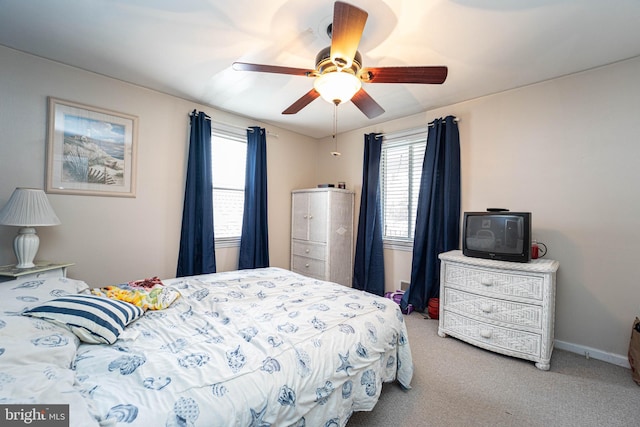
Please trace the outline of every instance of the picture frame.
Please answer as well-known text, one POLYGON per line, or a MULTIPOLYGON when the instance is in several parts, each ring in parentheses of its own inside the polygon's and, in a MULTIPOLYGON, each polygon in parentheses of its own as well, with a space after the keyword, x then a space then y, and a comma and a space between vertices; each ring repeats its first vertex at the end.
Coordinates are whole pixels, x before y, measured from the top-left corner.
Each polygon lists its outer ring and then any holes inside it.
POLYGON ((136 197, 136 160, 138 117, 131 115, 52 97, 48 97, 48 106, 46 193, 98 196, 136 197))

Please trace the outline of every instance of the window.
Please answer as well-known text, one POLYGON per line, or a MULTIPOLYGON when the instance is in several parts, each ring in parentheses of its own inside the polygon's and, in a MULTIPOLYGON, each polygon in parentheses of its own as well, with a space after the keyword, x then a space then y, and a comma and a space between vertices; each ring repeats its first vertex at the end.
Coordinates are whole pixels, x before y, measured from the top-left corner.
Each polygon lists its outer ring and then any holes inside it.
POLYGON ((426 132, 418 134, 414 133, 410 135, 394 134, 385 136, 382 147, 381 160, 381 184, 383 219, 383 239, 389 243, 398 243, 403 246, 413 244, 418 199, 423 162, 426 146, 426 132))
POLYGON ((214 232, 217 243, 239 244, 242 228, 244 201, 246 154, 247 145, 245 136, 240 133, 236 133, 214 127, 212 131, 212 164, 213 186, 214 232))

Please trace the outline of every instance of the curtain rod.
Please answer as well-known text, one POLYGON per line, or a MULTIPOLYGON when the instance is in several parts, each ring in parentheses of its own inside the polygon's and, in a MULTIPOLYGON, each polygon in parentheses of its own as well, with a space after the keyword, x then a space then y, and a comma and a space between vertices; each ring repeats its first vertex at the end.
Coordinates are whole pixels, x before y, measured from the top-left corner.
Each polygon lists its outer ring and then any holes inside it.
MULTIPOLYGON (((453 122, 457 123, 461 120, 460 119, 454 116, 453 122)), ((428 123, 428 127, 434 126, 433 125, 435 122, 435 120, 432 121, 428 123)))
MULTIPOLYGON (((230 128, 240 130, 245 130, 253 133, 253 129, 251 127, 247 127, 239 126, 227 123, 219 122, 213 122, 209 116, 205 114, 206 121, 207 120, 212 121, 212 124, 214 128, 217 126, 230 128)), ((276 138, 278 138, 278 134, 265 129, 267 135, 272 136, 276 138)), ((195 109, 194 112, 189 113, 190 118, 194 116, 195 109)))
MULTIPOLYGON (((423 126, 415 128, 408 129, 394 132, 380 134, 381 137, 393 136, 394 137, 404 137, 416 135, 427 131, 429 127, 433 126, 435 120, 428 123, 427 126, 423 126)), ((454 122, 459 123, 460 119, 454 116, 454 122)))

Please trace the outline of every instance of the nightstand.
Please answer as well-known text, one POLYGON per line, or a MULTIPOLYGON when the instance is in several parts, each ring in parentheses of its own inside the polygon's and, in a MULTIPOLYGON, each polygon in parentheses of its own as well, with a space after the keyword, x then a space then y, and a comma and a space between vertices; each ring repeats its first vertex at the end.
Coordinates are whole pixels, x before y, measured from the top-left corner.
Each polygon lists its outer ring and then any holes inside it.
POLYGON ((47 261, 36 261, 34 267, 21 269, 16 268, 15 265, 10 265, 0 266, 0 282, 21 279, 37 279, 59 277, 66 277, 67 269, 70 266, 74 265, 74 263, 58 263, 47 261))

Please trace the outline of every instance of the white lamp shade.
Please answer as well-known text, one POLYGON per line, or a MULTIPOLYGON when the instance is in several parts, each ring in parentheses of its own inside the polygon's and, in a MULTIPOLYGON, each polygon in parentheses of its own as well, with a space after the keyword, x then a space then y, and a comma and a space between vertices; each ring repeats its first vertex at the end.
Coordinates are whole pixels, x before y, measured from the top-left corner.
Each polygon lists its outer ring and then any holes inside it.
POLYGON ((0 211, 0 224, 5 225, 22 227, 14 240, 14 251, 18 261, 17 268, 29 268, 34 267, 33 259, 34 259, 39 247, 39 238, 34 227, 39 226, 45 226, 60 225, 60 221, 54 212, 43 190, 27 188, 16 188, 7 203, 0 211))
POLYGON ((26 227, 59 225, 61 223, 52 208, 43 190, 28 188, 16 188, 7 203, 0 211, 0 224, 5 225, 26 227))
POLYGON ((339 104, 350 100, 360 89, 362 84, 359 78, 352 74, 347 72, 330 72, 317 77, 314 82, 314 88, 321 96, 325 100, 333 104, 339 104))

